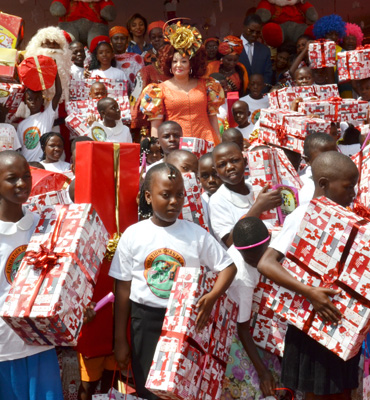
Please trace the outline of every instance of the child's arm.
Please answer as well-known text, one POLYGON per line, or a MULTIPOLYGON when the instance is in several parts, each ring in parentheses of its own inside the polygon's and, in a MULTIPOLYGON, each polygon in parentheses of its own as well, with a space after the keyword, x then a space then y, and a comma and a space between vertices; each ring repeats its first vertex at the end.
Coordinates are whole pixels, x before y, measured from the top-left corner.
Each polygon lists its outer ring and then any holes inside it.
POLYGON ((62 94, 62 87, 58 71, 55 80, 55 94, 52 100, 52 107, 55 112, 62 94))
POLYGON ((213 307, 215 303, 220 296, 226 292, 233 280, 237 272, 237 267, 233 263, 219 273, 215 284, 212 290, 201 298, 198 303, 196 307, 200 309, 196 321, 197 330, 199 331, 203 329, 206 325, 208 321, 213 307))
POLYGON ((253 216, 259 218, 262 212, 275 208, 281 205, 282 201, 281 195, 279 189, 269 191, 269 185, 266 185, 262 190, 258 196, 256 200, 246 215, 247 217, 253 216))
POLYGON ((129 297, 130 295, 131 281, 122 281, 116 279, 115 306, 115 331, 114 352, 116 360, 121 370, 127 369, 130 361, 130 348, 127 337, 127 329, 130 312, 130 302, 129 297))
POLYGON ((340 293, 340 290, 336 290, 318 287, 316 288, 303 284, 297 280, 287 271, 283 267, 279 262, 283 256, 280 252, 270 247, 267 250, 262 257, 257 267, 259 272, 279 285, 284 287, 304 296, 309 300, 320 317, 327 321, 337 324, 341 318, 341 313, 334 305, 328 297, 340 293))
POLYGON ((151 121, 151 136, 153 137, 157 137, 158 139, 158 129, 161 124, 163 121, 160 119, 155 119, 151 121))
POLYGON ((305 46, 305 47, 301 52, 301 53, 297 55, 297 56, 293 62, 289 70, 289 73, 294 80, 294 76, 295 72, 300 64, 305 58, 308 52, 308 50, 309 44, 313 41, 308 41, 305 46))
POLYGON ((274 390, 276 386, 275 381, 270 371, 266 368, 261 359, 259 355, 254 341, 250 332, 250 320, 245 322, 237 324, 238 335, 242 343, 258 374, 259 379, 260 383, 260 388, 262 392, 264 397, 271 396, 275 394, 274 390))

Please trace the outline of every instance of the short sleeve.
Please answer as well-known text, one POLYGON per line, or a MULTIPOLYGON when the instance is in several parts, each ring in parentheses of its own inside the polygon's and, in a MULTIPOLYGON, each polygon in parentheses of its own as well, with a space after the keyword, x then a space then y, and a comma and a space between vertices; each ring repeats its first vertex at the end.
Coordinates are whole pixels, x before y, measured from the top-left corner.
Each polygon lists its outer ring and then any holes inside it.
POLYGON ((225 100, 225 95, 223 90, 221 84, 214 79, 212 78, 208 78, 205 80, 206 82, 207 98, 207 107, 208 115, 217 115, 219 107, 224 104, 225 100))
POLYGON ((113 258, 110 269, 109 274, 113 278, 124 281, 132 281, 133 257, 130 250, 130 234, 126 230, 123 234, 118 244, 117 249, 113 258))
POLYGON ((162 119, 164 114, 163 107, 163 93, 161 87, 157 84, 151 84, 144 88, 141 101, 141 105, 140 109, 142 113, 148 116, 148 120, 162 119))

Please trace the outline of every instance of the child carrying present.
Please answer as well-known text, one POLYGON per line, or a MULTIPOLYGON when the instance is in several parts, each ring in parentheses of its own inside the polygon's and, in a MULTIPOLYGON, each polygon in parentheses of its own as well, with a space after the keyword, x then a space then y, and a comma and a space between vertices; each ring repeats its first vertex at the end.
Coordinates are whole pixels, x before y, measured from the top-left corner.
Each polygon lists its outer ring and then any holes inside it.
MULTIPOLYGON (((39 216, 22 207, 28 198, 32 187, 32 179, 29 166, 25 158, 15 151, 8 150, 0 153, 0 290, 0 309, 4 303, 13 280, 16 274, 30 239, 39 220, 39 216)), ((62 390, 59 367, 55 351, 52 346, 27 345, 0 317, 0 399, 17 400, 23 399, 36 400, 63 400, 62 390)))
POLYGON ((210 234, 192 222, 177 219, 182 209, 184 201, 184 186, 181 174, 172 164, 162 163, 151 168, 148 172, 144 182, 145 200, 152 208, 153 217, 140 222, 129 227, 122 235, 109 274, 116 279, 115 330, 115 355, 121 369, 126 369, 131 359, 138 396, 149 400, 158 398, 145 389, 145 383, 152 362, 155 349, 160 335, 168 301, 177 268, 184 266, 198 268, 202 265, 220 273, 211 292, 202 297, 198 304, 197 329, 201 330, 205 327, 215 302, 228 288, 236 273, 236 268, 227 254, 210 234), (131 315, 131 347, 128 342, 127 335, 128 320, 131 315))

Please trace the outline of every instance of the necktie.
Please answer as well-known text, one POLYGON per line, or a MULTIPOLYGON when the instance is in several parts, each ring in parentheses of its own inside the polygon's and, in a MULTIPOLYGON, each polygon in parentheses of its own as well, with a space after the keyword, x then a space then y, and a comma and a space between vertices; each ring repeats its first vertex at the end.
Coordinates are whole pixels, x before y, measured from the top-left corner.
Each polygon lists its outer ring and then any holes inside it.
POLYGON ((248 49, 247 47, 248 53, 248 57, 250 64, 251 65, 252 65, 253 51, 253 44, 249 43, 248 44, 248 49))

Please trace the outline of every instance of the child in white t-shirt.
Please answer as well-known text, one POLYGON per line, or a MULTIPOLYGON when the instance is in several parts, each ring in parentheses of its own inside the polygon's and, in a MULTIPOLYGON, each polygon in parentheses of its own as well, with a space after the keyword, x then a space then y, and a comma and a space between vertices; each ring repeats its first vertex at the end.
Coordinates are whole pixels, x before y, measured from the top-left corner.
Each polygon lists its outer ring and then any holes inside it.
MULTIPOLYGON (((4 303, 34 230, 39 220, 39 216, 22 207, 28 198, 32 187, 32 179, 29 166, 25 158, 15 151, 7 150, 0 153, 0 309, 4 303)), ((63 396, 58 362, 54 348, 50 346, 28 345, 0 317, 0 399, 42 399, 63 400, 63 396)))
POLYGON ((64 161, 60 160, 64 150, 64 139, 60 133, 54 132, 48 132, 41 136, 40 143, 44 154, 41 163, 46 170, 56 172, 63 173, 67 171, 71 170, 71 165, 64 161))
POLYGON ((78 80, 83 80, 84 78, 84 63, 86 56, 83 44, 82 43, 77 41, 74 41, 70 43, 69 48, 72 52, 72 56, 71 61, 72 59, 73 64, 71 68, 71 79, 78 80))
POLYGON ((121 112, 117 101, 110 97, 106 97, 98 101, 97 107, 102 121, 95 121, 92 125, 88 135, 97 141, 107 142, 111 142, 132 143, 132 137, 129 128, 122 123, 121 118, 121 112))
POLYGON ((22 146, 21 152, 28 161, 40 161, 43 154, 40 144, 40 139, 43 134, 52 130, 55 118, 55 114, 62 92, 61 82, 58 73, 55 80, 55 94, 52 100, 45 110, 41 111, 44 101, 42 91, 33 91, 27 88, 25 92, 25 102, 30 111, 31 115, 19 124, 17 130, 18 138, 22 146))
POLYGON ((240 100, 235 102, 232 106, 232 113, 235 121, 238 125, 238 129, 242 134, 245 139, 249 139, 250 134, 252 133, 254 129, 254 125, 249 122, 249 119, 250 113, 248 105, 245 101, 240 101, 240 100))
POLYGON ((268 187, 266 186, 254 202, 253 195, 252 186, 244 181, 244 173, 246 162, 238 145, 232 142, 227 143, 222 143, 215 147, 213 151, 213 162, 218 175, 223 182, 215 194, 210 199, 209 206, 210 222, 216 239, 227 247, 231 246, 233 242, 232 235, 232 230, 238 220, 246 215, 259 217, 262 212, 276 207, 281 204, 281 198, 279 190, 272 190, 267 193, 268 187))
MULTIPOLYGON (((250 327, 251 314, 254 290, 259 281, 260 274, 257 270, 257 264, 268 247, 270 240, 270 235, 264 223, 256 217, 247 217, 238 221, 233 230, 233 236, 234 244, 227 251, 237 268, 237 274, 228 291, 228 295, 239 305, 239 311, 237 321, 237 331, 239 339, 253 364, 257 372, 261 393, 261 397, 273 396, 276 385, 273 377, 271 373, 265 366, 262 361, 251 334, 250 327)), ((229 365, 226 371, 226 378, 228 375, 229 365)), ((259 352, 264 352, 260 348, 259 352)))
MULTIPOLYGON (((351 390, 358 386, 358 368, 361 349, 357 355, 348 361, 344 361, 335 354, 292 325, 288 325, 285 341, 285 347, 282 365, 282 385, 292 389, 305 392, 308 399, 323 399, 332 398, 351 399, 351 390)), ((341 318, 341 311, 335 307, 330 298, 341 291, 328 288, 305 285, 295 278, 279 263, 288 251, 298 231, 308 205, 308 204, 298 206, 286 219, 281 232, 272 242, 258 264, 258 271, 278 284, 286 288, 304 296, 311 302, 317 314, 329 324, 337 324, 341 318)), ((319 154, 312 165, 312 170, 315 186, 314 198, 324 196, 344 207, 348 207, 355 197, 355 188, 359 175, 357 168, 350 158, 338 152, 330 151, 319 154)))
POLYGON ((18 139, 17 133, 15 129, 12 124, 5 123, 6 116, 8 112, 7 108, 2 104, 0 104, 0 151, 9 150, 17 150, 21 148, 21 145, 18 139))
POLYGON ((192 222, 177 219, 184 203, 184 186, 181 174, 172 164, 162 163, 151 168, 147 173, 144 183, 143 195, 141 200, 152 213, 152 218, 137 223, 129 227, 123 234, 118 245, 109 274, 116 279, 115 347, 115 356, 121 370, 126 370, 131 358, 137 393, 141 397, 151 400, 158 398, 145 389, 145 383, 152 361, 156 345, 160 335, 164 317, 176 270, 184 266, 198 268, 202 265, 220 273, 212 290, 200 299, 197 306, 199 310, 196 322, 198 330, 203 329, 208 320, 214 304, 221 294, 225 292, 231 283, 236 273, 236 268, 227 254, 212 236, 206 231, 192 222), (129 316, 131 315, 131 350, 127 338, 127 329, 129 316))

